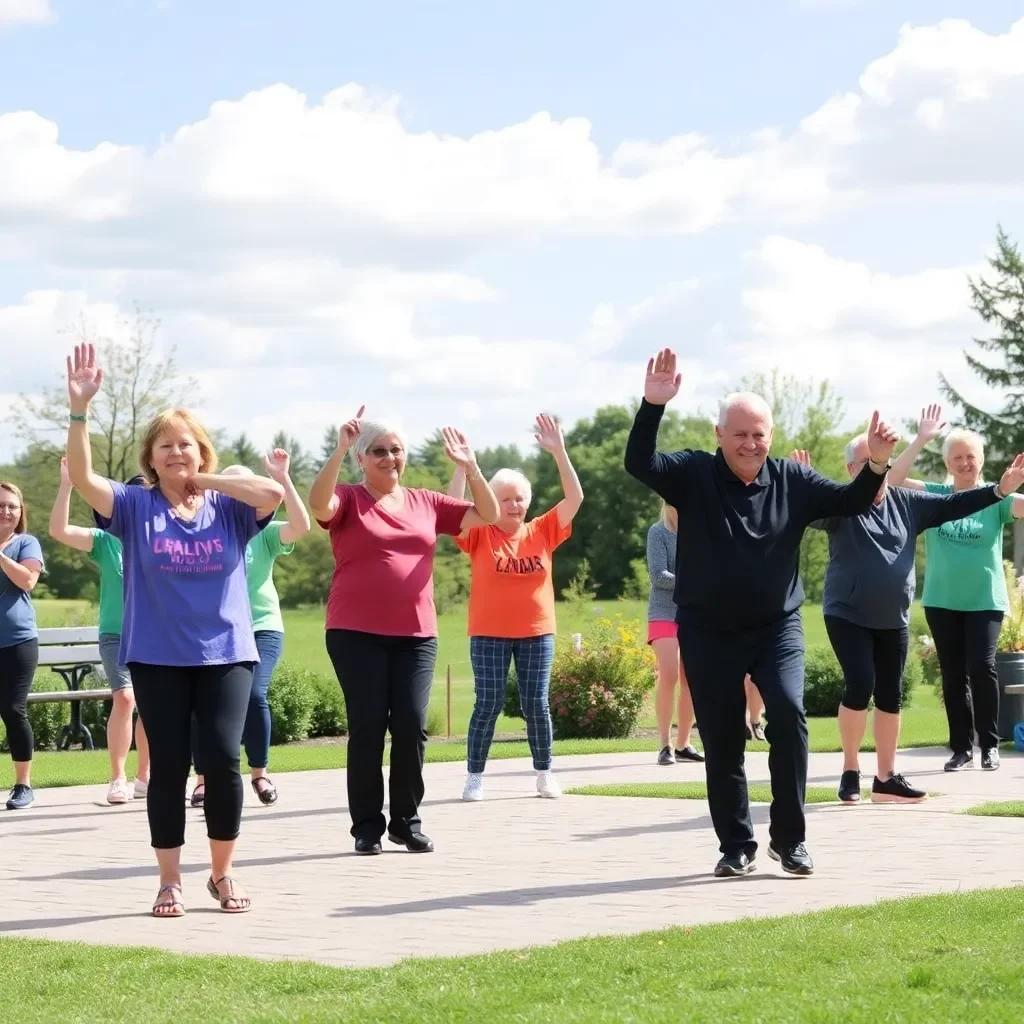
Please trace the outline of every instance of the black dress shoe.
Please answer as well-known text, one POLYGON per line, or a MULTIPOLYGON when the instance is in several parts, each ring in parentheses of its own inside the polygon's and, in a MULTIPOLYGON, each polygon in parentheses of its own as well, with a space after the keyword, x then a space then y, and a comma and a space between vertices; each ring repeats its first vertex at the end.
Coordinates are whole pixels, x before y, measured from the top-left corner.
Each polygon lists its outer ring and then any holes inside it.
POLYGON ((740 877, 756 871, 755 855, 748 855, 743 851, 722 855, 714 870, 715 877, 740 877))
POLYGON ((416 853, 426 853, 434 851, 434 844, 430 838, 420 832, 413 832, 404 838, 388 832, 388 840, 398 845, 405 845, 408 851, 416 853))
POLYGON ((355 841, 355 852, 359 855, 376 855, 382 853, 382 848, 379 841, 365 838, 357 838, 355 841))
POLYGON ((808 876, 814 873, 813 861, 804 843, 791 844, 783 847, 777 847, 773 841, 768 848, 769 857, 779 862, 786 873, 801 876, 808 876))

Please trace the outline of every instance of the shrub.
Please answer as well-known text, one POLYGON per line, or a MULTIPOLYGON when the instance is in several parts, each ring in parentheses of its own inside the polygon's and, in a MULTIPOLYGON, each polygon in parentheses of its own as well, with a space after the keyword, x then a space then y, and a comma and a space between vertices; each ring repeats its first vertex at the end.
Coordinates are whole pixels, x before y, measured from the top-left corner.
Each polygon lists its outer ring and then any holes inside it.
POLYGON ((1018 579, 1012 561, 1004 561, 1004 570, 1008 595, 1008 608, 1003 619, 997 643, 997 652, 1002 653, 1024 652, 1024 589, 1024 579, 1018 579))
POLYGON ((337 681, 327 676, 316 673, 310 673, 310 680, 314 697, 314 702, 311 714, 308 734, 309 738, 344 736, 347 732, 347 713, 343 694, 337 681))
POLYGON ((312 714, 317 701, 316 672, 287 665, 280 665, 271 680, 268 696, 271 714, 271 743, 278 744, 308 738, 312 714))
POLYGON ((807 647, 805 659, 804 703, 807 716, 833 716, 837 714, 845 686, 842 670, 831 647, 827 645, 815 645, 807 647))
POLYGON ((503 710, 504 715, 511 718, 523 718, 518 688, 518 680, 514 664, 510 668, 509 676, 506 685, 506 689, 505 702, 503 710))
POLYGON ((920 651, 920 645, 916 646, 911 640, 904 672, 901 682, 902 704, 904 708, 912 706, 916 689, 924 680, 924 671, 920 651))
POLYGON ((439 736, 445 734, 446 728, 446 715, 440 708, 433 706, 429 706, 427 710, 426 723, 426 731, 429 736, 439 736))
POLYGON ((581 651, 574 650, 571 641, 565 637, 559 640, 552 672, 550 691, 550 704, 555 738, 611 738, 628 736, 634 727, 646 695, 654 686, 654 655, 640 638, 643 634, 636 625, 628 625, 601 618, 585 637, 581 651))

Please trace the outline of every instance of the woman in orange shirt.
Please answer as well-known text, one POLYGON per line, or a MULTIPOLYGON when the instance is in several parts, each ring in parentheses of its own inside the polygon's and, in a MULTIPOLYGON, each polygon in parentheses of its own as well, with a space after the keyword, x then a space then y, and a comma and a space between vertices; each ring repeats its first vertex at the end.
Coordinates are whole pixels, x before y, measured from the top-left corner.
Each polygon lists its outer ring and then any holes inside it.
MULTIPOLYGON (((497 524, 462 530, 455 543, 472 558, 468 632, 475 685, 475 704, 468 730, 468 775, 462 799, 479 800, 483 798, 482 777, 498 716, 504 705, 509 668, 514 658, 523 714, 537 778, 537 791, 541 797, 556 798, 562 793, 551 771, 552 727, 547 697, 554 654, 555 600, 551 574, 553 551, 571 535, 571 524, 585 496, 567 453, 561 428, 553 417, 538 415, 536 440, 541 448, 553 454, 565 496, 552 509, 526 523, 526 514, 531 498, 531 485, 525 476, 516 470, 500 469, 489 482, 502 510, 497 524)), ((448 494, 461 498, 465 481, 461 470, 457 467, 448 494)))

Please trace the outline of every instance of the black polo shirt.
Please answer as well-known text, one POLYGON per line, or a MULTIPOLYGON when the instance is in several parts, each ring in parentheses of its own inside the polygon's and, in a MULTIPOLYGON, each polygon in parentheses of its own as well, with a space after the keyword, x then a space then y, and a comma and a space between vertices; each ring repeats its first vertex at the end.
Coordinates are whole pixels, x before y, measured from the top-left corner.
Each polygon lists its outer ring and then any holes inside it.
POLYGON ((859 515, 870 507, 884 477, 866 466, 852 482, 843 486, 796 462, 786 459, 768 458, 753 483, 745 484, 728 467, 720 449, 713 454, 689 449, 668 454, 656 452, 657 431, 665 408, 642 401, 626 445, 625 466, 628 473, 651 488, 678 511, 675 599, 678 621, 697 621, 722 629, 750 629, 768 625, 797 610, 805 597, 799 574, 799 549, 805 529, 816 519, 859 515))

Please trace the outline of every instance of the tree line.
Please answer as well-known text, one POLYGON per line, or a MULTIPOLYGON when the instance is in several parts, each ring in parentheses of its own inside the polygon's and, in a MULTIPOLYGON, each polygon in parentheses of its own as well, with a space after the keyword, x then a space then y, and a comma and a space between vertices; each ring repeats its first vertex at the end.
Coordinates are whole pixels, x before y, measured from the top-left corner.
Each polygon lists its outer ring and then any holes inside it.
MULTIPOLYGON (((607 598, 647 596, 648 582, 644 554, 647 528, 659 515, 659 499, 625 473, 621 462, 636 406, 608 404, 563 430, 586 497, 554 568, 556 592, 607 598)), ((1024 448, 1024 263, 1016 246, 1000 228, 990 276, 969 281, 972 307, 994 333, 973 341, 982 354, 965 352, 970 368, 987 384, 1003 390, 1004 405, 992 413, 971 404, 939 374, 939 388, 964 423, 986 438, 988 463, 999 467, 1024 448)), ((141 431, 155 413, 172 405, 189 404, 196 384, 178 371, 174 350, 159 345, 159 323, 137 311, 125 341, 92 337, 85 323, 73 328, 79 338, 93 341, 103 354, 106 381, 91 413, 94 464, 100 473, 123 480, 137 471, 136 454, 141 431)), ((24 447, 11 464, 0 466, 0 478, 13 479, 24 492, 32 529, 43 543, 47 572, 36 595, 96 600, 98 578, 87 556, 49 540, 45 526, 56 491, 67 420, 65 389, 57 384, 37 399, 19 398, 7 422, 24 447)), ((796 447, 810 450, 817 470, 837 480, 845 480, 844 447, 852 431, 842 429, 845 403, 830 382, 812 382, 774 372, 740 379, 734 387, 763 394, 774 411, 776 423, 771 455, 783 456, 796 447)), ((290 607, 322 603, 329 589, 333 561, 327 534, 315 528, 276 569, 275 577, 283 605, 290 607)), ((487 476, 504 465, 522 470, 533 484, 532 515, 549 507, 562 497, 556 466, 546 453, 509 446, 488 447, 476 452, 480 467, 487 476)), ((435 596, 440 611, 466 600, 469 587, 469 563, 448 537, 440 539, 435 563, 435 596)), ((405 484, 444 490, 452 473, 439 432, 409 452, 405 484)), ((682 415, 669 407, 662 424, 658 447, 715 450, 712 415, 682 415)), ((337 442, 337 424, 326 424, 320 451, 308 451, 282 428, 268 442, 289 451, 295 483, 303 494, 337 442)), ((818 531, 808 531, 801 549, 800 568, 809 600, 820 600, 827 561, 827 537, 818 531)), ((218 431, 212 436, 223 464, 239 463, 261 472, 263 447, 246 435, 218 431)), ((941 456, 934 450, 922 461, 923 474, 941 479, 941 456)), ((92 515, 76 494, 71 508, 75 522, 88 523, 92 515)), ((1024 563, 1024 536, 1018 526, 1015 562, 1024 563)), ((355 468, 347 463, 343 473, 355 481, 355 468)), ((923 546, 919 547, 918 572, 924 569, 923 546)))

